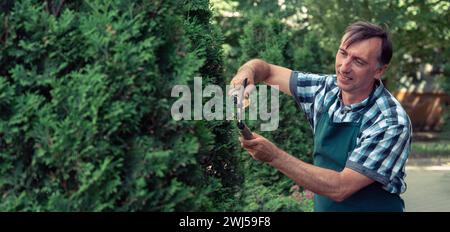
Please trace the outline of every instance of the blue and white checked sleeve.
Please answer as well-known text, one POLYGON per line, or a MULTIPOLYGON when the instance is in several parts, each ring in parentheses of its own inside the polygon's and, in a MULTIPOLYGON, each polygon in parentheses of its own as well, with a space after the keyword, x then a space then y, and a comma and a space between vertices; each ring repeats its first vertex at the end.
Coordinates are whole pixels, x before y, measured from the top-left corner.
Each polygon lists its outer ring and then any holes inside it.
POLYGON ((291 93, 299 106, 304 112, 311 126, 313 126, 314 116, 314 105, 318 98, 322 98, 322 101, 325 93, 326 79, 327 75, 321 75, 308 73, 304 73, 296 71, 292 71, 290 79, 290 85, 289 83, 291 93))
POLYGON ((404 182, 404 170, 410 149, 410 136, 411 132, 409 126, 396 123, 387 124, 386 121, 382 121, 364 130, 361 138, 353 151, 349 155, 346 167, 356 171, 382 184, 384 189, 392 193, 400 194, 406 190, 406 185, 404 182))

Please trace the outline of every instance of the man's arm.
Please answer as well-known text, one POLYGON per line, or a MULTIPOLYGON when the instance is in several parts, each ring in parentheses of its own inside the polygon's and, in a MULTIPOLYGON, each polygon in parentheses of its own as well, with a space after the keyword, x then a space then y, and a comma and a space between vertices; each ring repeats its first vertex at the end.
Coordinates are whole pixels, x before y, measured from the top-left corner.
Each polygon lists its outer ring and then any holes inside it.
POLYGON ((299 185, 317 194, 329 197, 331 199, 338 202, 342 201, 364 187, 374 182, 375 181, 349 168, 345 168, 340 172, 315 166, 302 161, 282 150, 265 138, 253 132, 255 139, 251 140, 246 140, 240 139, 242 145, 250 154, 254 158, 266 162, 280 171, 293 180, 299 185))
POLYGON ((241 66, 237 74, 233 78, 231 82, 231 86, 234 87, 242 84, 245 78, 249 78, 248 84, 254 84, 262 82, 275 87, 278 86, 279 90, 289 95, 292 95, 290 91, 289 84, 289 80, 292 70, 279 66, 268 63, 260 59, 252 59, 241 66))
POLYGON ((332 170, 319 167, 309 164, 298 159, 279 149, 277 157, 271 162, 269 164, 276 168, 301 186, 317 194, 329 197, 331 199, 337 202, 341 202, 364 187, 374 182, 375 181, 349 168, 344 168, 340 173, 332 170))

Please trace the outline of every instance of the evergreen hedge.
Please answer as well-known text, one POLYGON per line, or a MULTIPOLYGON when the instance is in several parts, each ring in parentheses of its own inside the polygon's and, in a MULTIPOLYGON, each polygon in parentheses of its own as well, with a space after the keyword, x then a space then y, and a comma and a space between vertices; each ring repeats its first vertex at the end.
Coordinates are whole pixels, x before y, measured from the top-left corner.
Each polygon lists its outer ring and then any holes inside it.
POLYGON ((231 210, 223 200, 227 194, 236 190, 240 180, 235 166, 236 154, 232 127, 225 121, 175 121, 171 118, 170 108, 175 99, 170 96, 172 86, 182 84, 192 84, 193 76, 202 76, 205 84, 211 83, 223 85, 220 32, 209 23, 211 15, 208 1, 129 1, 123 0, 101 1, 48 1, 23 0, 19 1, 3 1, 1 5, 0 52, 0 211, 206 211, 231 210))

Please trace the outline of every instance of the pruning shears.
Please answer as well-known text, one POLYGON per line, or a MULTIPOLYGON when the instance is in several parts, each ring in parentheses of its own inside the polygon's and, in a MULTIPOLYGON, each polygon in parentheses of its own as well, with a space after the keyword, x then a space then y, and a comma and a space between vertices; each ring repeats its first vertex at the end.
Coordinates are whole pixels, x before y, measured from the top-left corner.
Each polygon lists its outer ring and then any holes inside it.
POLYGON ((243 139, 250 140, 255 138, 250 130, 243 121, 244 103, 243 105, 244 99, 244 92, 245 88, 247 85, 247 78, 245 78, 244 81, 243 85, 244 87, 236 91, 234 91, 232 95, 234 103, 236 107, 236 111, 237 127, 239 128, 241 135, 245 138, 243 139))

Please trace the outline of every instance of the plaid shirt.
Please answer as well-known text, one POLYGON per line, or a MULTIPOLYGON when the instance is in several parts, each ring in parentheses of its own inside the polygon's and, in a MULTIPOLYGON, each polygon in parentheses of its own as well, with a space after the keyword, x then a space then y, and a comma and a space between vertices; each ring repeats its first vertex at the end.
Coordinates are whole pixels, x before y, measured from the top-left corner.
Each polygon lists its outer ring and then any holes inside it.
POLYGON ((379 80, 376 84, 376 88, 373 94, 374 104, 369 104, 368 98, 359 103, 346 106, 342 102, 339 89, 336 82, 336 75, 321 75, 297 72, 293 70, 290 80, 290 90, 300 108, 304 111, 314 133, 316 128, 318 119, 318 112, 331 101, 334 101, 329 108, 328 114, 333 117, 333 122, 337 123, 342 122, 354 122, 360 118, 358 112, 366 110, 361 119, 361 127, 357 137, 356 146, 354 150, 350 153, 346 163, 346 167, 358 172, 382 184, 384 189, 392 193, 400 194, 406 191, 405 174, 405 166, 411 147, 411 139, 412 131, 410 119, 400 104, 388 91, 379 80), (371 105, 369 109, 365 109, 367 105, 371 105))

